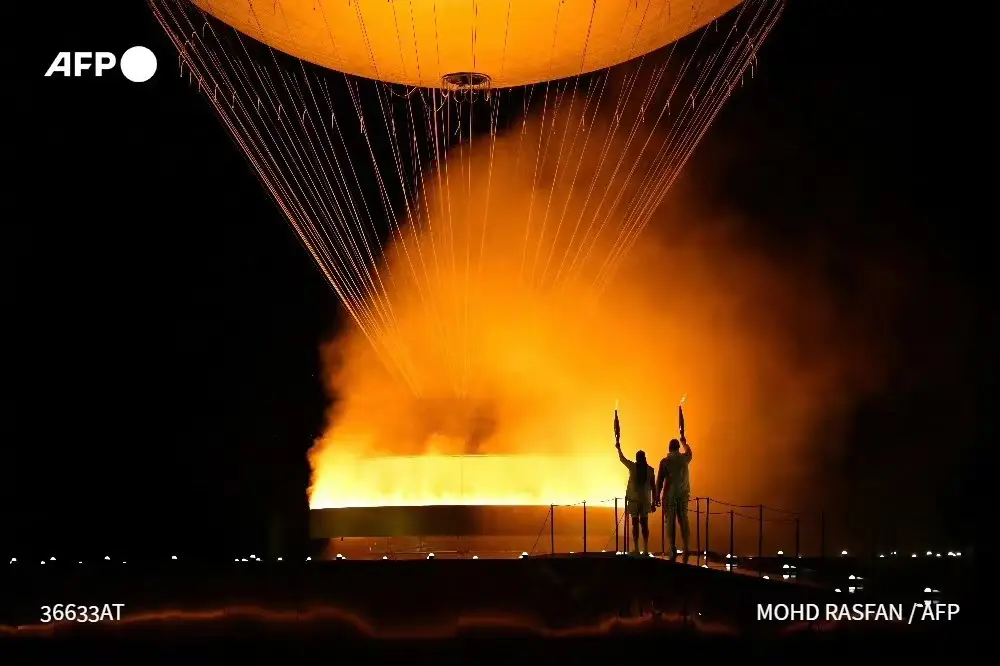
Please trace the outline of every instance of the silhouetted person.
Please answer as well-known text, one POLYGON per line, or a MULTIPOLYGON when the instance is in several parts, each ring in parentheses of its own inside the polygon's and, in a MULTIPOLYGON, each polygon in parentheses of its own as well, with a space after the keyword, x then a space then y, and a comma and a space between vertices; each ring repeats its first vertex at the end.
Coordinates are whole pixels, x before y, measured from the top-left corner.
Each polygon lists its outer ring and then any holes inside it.
POLYGON ((632 522, 633 544, 632 552, 637 554, 638 550, 639 531, 641 527, 644 548, 643 552, 648 553, 649 532, 648 515, 655 510, 655 472, 652 467, 648 465, 644 451, 639 450, 636 455, 636 462, 627 459, 621 451, 620 443, 616 442, 616 447, 620 460, 629 470, 629 476, 626 494, 626 510, 632 522))
POLYGON ((680 524, 683 547, 683 561, 687 563, 689 555, 690 528, 688 518, 688 506, 690 499, 689 465, 693 456, 691 448, 688 444, 686 438, 682 436, 680 440, 672 439, 669 444, 669 455, 660 462, 656 487, 654 492, 656 497, 662 497, 668 525, 671 559, 675 559, 676 553, 675 539, 676 535, 676 523, 680 524), (683 442, 685 452, 680 451, 683 442))

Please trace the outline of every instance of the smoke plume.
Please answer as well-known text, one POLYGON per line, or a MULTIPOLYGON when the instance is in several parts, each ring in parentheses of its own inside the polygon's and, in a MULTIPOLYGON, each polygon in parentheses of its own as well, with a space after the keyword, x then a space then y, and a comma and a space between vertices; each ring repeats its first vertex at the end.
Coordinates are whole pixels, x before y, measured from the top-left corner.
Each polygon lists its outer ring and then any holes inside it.
POLYGON ((648 165, 634 159, 619 135, 602 145, 606 123, 591 130, 593 140, 560 150, 545 143, 547 126, 537 117, 490 140, 485 138, 450 151, 446 173, 424 173, 424 198, 410 205, 430 222, 395 236, 379 276, 385 288, 376 303, 389 321, 378 349, 356 329, 348 329, 324 348, 326 380, 332 401, 327 429, 309 454, 313 470, 311 506, 449 503, 545 504, 609 499, 624 492, 626 473, 613 449, 612 414, 617 403, 621 414, 623 451, 631 458, 642 448, 654 467, 677 432, 677 404, 684 394, 687 434, 695 454, 692 470, 693 493, 739 504, 790 503, 833 450, 838 416, 878 379, 880 369, 871 350, 858 345, 843 322, 846 314, 804 262, 775 263, 745 240, 753 231, 735 217, 704 217, 685 204, 697 194, 671 196, 621 262, 617 263, 632 220, 621 218, 612 202, 644 195, 642 180, 648 165), (622 155, 625 168, 611 169, 622 155))

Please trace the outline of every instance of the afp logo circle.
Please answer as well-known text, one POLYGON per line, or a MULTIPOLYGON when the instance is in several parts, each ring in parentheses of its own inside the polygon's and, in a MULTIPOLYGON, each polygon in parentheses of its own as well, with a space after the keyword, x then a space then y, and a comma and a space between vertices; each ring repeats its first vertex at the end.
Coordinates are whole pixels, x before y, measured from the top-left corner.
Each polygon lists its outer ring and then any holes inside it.
POLYGON ((155 74, 157 67, 156 57, 150 49, 142 46, 133 46, 124 52, 119 61, 112 52, 59 52, 45 74, 46 78, 56 75, 67 77, 95 76, 100 77, 107 71, 113 69, 118 65, 123 76, 131 82, 140 83, 148 81, 155 74))

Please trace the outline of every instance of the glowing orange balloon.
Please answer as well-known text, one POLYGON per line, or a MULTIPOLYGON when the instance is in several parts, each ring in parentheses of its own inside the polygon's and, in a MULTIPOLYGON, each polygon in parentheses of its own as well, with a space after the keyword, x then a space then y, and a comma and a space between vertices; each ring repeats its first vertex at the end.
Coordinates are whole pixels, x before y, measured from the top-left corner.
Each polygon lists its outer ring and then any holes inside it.
POLYGON ((277 0, 193 0, 195 5, 243 33, 284 52, 325 67, 368 78, 413 86, 442 87, 443 76, 470 71, 488 76, 493 87, 509 87, 568 77, 609 67, 660 48, 704 26, 739 4, 741 0, 702 0, 695 3, 675 0, 277 0))

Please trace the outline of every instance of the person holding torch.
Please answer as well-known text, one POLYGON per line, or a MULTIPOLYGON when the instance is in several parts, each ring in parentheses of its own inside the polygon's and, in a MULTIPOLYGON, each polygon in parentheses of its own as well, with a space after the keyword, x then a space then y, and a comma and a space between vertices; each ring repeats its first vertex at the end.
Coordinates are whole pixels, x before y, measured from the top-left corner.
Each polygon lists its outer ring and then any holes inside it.
POLYGON ((633 540, 632 554, 638 554, 639 531, 641 527, 643 543, 643 552, 648 554, 649 532, 648 515, 655 511, 656 504, 655 497, 655 471, 647 462, 645 453, 641 450, 637 451, 636 458, 634 462, 625 457, 621 450, 620 437, 620 424, 616 408, 614 423, 615 445, 621 462, 629 471, 629 475, 625 498, 626 504, 626 511, 631 519, 633 540))
POLYGON ((668 456, 660 461, 655 491, 655 496, 662 499, 666 516, 672 560, 676 558, 676 525, 680 525, 683 548, 683 561, 687 564, 690 550, 690 527, 688 517, 688 505, 690 501, 690 488, 689 465, 693 456, 692 450, 686 439, 683 409, 684 397, 678 409, 680 439, 671 439, 668 448, 668 456), (682 444, 684 448, 683 454, 681 450, 682 444))

